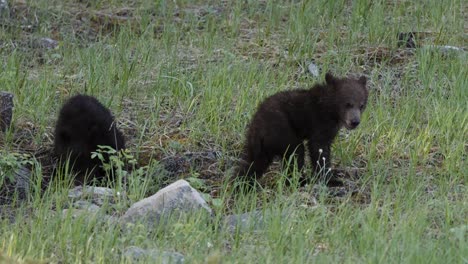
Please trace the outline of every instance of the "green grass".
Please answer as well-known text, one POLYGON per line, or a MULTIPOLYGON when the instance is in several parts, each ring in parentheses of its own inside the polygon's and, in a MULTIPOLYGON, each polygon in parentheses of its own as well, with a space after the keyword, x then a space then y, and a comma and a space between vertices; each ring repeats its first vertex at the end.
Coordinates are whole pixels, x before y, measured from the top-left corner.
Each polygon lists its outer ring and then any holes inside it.
MULTIPOLYGON (((51 171, 43 152, 51 151, 54 124, 61 104, 74 93, 93 94, 114 112, 129 143, 129 148, 141 165, 149 165, 149 171, 158 169, 157 159, 190 151, 215 151, 221 154, 214 167, 191 170, 184 177, 199 177, 205 181, 204 192, 218 191, 222 206, 213 206, 217 216, 214 223, 196 215, 149 231, 142 226, 127 232, 97 219, 72 218, 50 211, 62 212, 67 191, 53 187, 41 194, 37 183, 29 200, 14 210, 15 222, 0 221, 0 262, 7 261, 7 257, 66 263, 92 262, 105 263, 126 262, 119 254, 128 245, 184 253, 187 263, 468 263, 468 161, 468 75, 466 53, 445 54, 429 45, 449 45, 466 48, 466 3, 460 0, 400 1, 324 1, 183 1, 90 1, 88 6, 78 1, 39 1, 10 2, 11 17, 0 22, 0 89, 14 93, 15 107, 12 128, 0 141, 2 151, 27 153, 36 158, 33 176, 39 181, 51 171), (369 77, 370 101, 361 125, 356 131, 341 133, 333 147, 334 166, 366 168, 357 183, 361 195, 331 198, 325 193, 309 193, 269 183, 254 196, 242 196, 233 201, 221 188, 241 149, 246 126, 258 103, 277 91, 310 86, 321 80, 328 69, 339 75, 364 74, 369 77), (266 224, 259 230, 231 233, 219 227, 221 215, 227 212, 241 213, 256 209, 265 212, 266 224), (403 53, 397 47, 397 33, 406 31, 429 32, 420 40, 424 47, 411 54, 403 53), (31 43, 43 36, 60 41, 58 49, 35 48, 31 43), (321 78, 311 77, 306 66, 312 61, 321 68, 321 78), (303 195, 317 197, 317 204, 309 204, 303 195), (121 21, 112 17, 120 13, 121 21)), ((157 179, 149 179, 139 187, 137 179, 129 190, 129 196, 134 202, 155 192, 159 183, 157 179)))

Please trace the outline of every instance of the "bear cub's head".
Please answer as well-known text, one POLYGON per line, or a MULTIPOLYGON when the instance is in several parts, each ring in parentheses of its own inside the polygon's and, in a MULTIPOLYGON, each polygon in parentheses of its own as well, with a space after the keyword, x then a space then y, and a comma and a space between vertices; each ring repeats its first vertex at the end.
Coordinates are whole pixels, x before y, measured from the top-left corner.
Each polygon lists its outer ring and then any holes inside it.
POLYGON ((345 127, 349 130, 355 129, 360 123, 361 115, 367 106, 368 92, 366 86, 367 80, 365 76, 361 76, 359 79, 349 78, 335 78, 331 73, 327 73, 325 77, 327 85, 333 92, 334 107, 336 107, 340 125, 345 127))

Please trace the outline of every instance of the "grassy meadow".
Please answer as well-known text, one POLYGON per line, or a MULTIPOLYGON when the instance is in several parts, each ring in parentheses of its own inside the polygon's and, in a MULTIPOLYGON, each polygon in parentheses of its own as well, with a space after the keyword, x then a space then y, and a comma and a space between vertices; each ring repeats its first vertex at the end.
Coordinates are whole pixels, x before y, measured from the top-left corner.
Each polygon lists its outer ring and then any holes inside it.
MULTIPOLYGON (((24 164, 31 168, 34 183, 26 201, 0 206, 0 263, 130 263, 120 253, 129 246, 179 252, 190 263, 468 263, 468 54, 468 4, 461 0, 408 1, 404 0, 348 1, 342 0, 286 1, 108 0, 84 1, 58 0, 11 0, 0 18, 0 90, 13 93, 15 105, 11 129, 0 135, 0 164, 4 168, 24 164), (78 92, 93 95, 112 110, 126 138, 129 151, 141 169, 132 172, 127 193, 132 203, 153 194, 164 184, 158 176, 165 160, 196 155, 201 162, 171 165, 182 168, 175 178, 185 178, 205 196, 215 212, 214 222, 196 215, 150 230, 142 226, 127 231, 97 218, 73 218, 62 214, 68 190, 55 184, 43 189, 42 184, 50 179, 54 164, 52 150, 54 126, 60 107, 66 99, 78 92), (278 91, 308 87, 323 80, 327 70, 339 75, 364 75, 368 77, 369 103, 360 126, 354 131, 341 131, 333 146, 333 167, 359 169, 359 177, 352 180, 355 191, 333 196, 324 185, 302 188, 282 186, 285 172, 272 169, 255 193, 232 197, 225 181, 236 164, 243 144, 245 128, 260 101, 278 91), (238 214, 254 210, 264 212, 265 224, 260 228, 231 232, 222 226, 223 214, 238 214), (418 31, 415 50, 398 46, 398 33, 418 31), (307 68, 313 62, 320 70, 320 77, 313 76, 307 68), (440 47, 446 45, 466 49, 452 51, 440 47), (58 41, 50 47, 45 38, 58 41)), ((127 204, 123 204, 120 213, 125 212, 127 204)))

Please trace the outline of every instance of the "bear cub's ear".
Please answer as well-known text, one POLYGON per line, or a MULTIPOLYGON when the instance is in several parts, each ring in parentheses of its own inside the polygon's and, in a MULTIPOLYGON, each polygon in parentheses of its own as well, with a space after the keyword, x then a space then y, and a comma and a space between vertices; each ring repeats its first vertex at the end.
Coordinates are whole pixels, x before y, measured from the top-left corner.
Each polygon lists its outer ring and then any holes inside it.
POLYGON ((335 78, 332 74, 331 72, 327 72, 325 76, 326 83, 329 85, 333 86, 335 82, 335 78))
POLYGON ((358 81, 364 86, 366 85, 367 79, 365 76, 361 76, 358 81))

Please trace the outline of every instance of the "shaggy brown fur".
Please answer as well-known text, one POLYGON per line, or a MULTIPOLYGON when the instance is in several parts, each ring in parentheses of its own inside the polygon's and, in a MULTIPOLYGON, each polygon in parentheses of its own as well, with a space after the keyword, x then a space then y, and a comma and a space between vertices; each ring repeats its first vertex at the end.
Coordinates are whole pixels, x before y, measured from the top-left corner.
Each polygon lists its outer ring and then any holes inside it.
MULTIPOLYGON (((81 185, 85 180, 85 176, 88 174, 87 181, 94 178, 99 180, 105 177, 105 172, 99 167, 100 161, 96 158, 91 160, 91 153, 97 150, 99 145, 106 145, 118 150, 125 148, 125 142, 122 133, 117 129, 111 112, 93 97, 84 95, 76 95, 68 100, 63 106, 60 112, 55 130, 54 151, 63 164, 69 159, 70 163, 74 171, 78 173, 75 179, 75 185, 81 185)), ((109 159, 106 155, 104 159, 109 159)))
POLYGON ((250 181, 262 176, 275 157, 284 157, 286 161, 293 154, 299 169, 303 168, 305 151, 304 141, 306 140, 312 164, 316 172, 323 168, 328 169, 330 165, 330 151, 331 145, 339 130, 343 126, 349 129, 355 129, 359 124, 361 115, 367 105, 368 92, 366 88, 366 77, 362 76, 358 79, 350 78, 336 78, 327 72, 326 77, 326 83, 316 85, 310 89, 304 89, 280 92, 265 99, 259 106, 247 130, 243 161, 239 168, 237 175, 241 177, 247 176, 250 181))

